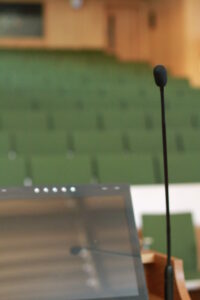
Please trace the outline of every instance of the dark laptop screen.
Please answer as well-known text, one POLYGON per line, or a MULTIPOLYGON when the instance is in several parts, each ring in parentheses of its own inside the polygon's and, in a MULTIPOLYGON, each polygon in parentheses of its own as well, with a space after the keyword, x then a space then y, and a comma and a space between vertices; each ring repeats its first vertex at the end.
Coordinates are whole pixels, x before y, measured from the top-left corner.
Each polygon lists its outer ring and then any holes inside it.
POLYGON ((145 286, 137 239, 128 187, 119 187, 110 186, 106 188, 101 186, 86 186, 82 187, 53 187, 27 188, 15 190, 4 190, 0 192, 0 293, 0 299, 11 300, 64 300, 121 298, 138 299, 146 299, 145 286))

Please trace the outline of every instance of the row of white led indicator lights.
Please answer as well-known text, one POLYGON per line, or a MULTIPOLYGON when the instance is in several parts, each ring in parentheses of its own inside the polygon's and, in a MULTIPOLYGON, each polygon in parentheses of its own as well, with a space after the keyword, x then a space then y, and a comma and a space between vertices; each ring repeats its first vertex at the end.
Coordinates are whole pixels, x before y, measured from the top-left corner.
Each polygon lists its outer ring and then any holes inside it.
MULTIPOLYGON (((42 188, 36 187, 33 189, 34 193, 38 194, 44 192, 42 193, 47 193, 51 192, 56 193, 60 192, 65 193, 69 190, 69 191, 73 193, 77 191, 77 188, 73 186, 71 186, 71 187, 67 189, 66 187, 56 188, 58 187, 51 187, 53 188, 46 187, 42 188)), ((100 187, 101 190, 106 191, 110 189, 110 187, 102 186, 104 187, 100 187)), ((1 192, 4 193, 8 192, 10 190, 6 189, 1 189, 1 192)), ((120 187, 118 186, 114 186, 116 187, 112 187, 112 189, 116 190, 120 190, 120 187)))

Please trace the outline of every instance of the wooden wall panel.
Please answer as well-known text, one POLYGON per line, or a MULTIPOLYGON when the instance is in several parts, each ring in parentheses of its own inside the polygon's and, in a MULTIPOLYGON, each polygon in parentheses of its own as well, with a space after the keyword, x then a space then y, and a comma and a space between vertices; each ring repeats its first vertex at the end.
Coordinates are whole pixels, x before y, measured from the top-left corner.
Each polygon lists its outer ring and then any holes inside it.
POLYGON ((170 29, 169 34, 170 56, 170 62, 169 67, 172 72, 172 75, 185 77, 186 76, 185 67, 185 54, 186 56, 185 50, 186 52, 185 43, 185 30, 184 9, 183 2, 182 0, 178 0, 174 1, 171 0, 169 3, 170 19, 169 17, 168 24, 170 29))
POLYGON ((181 76, 185 76, 185 69, 184 65, 185 59, 184 36, 184 26, 183 9, 182 0, 169 0, 160 2, 152 1, 149 7, 149 12, 153 12, 156 16, 156 23, 157 23, 155 28, 149 28, 149 37, 150 57, 150 61, 153 65, 158 64, 165 64, 170 70, 174 75, 181 76))
POLYGON ((144 61, 148 62, 150 58, 150 53, 149 55, 150 50, 149 39, 149 35, 148 16, 149 11, 148 7, 145 2, 140 1, 140 6, 138 14, 138 37, 139 45, 138 60, 140 61, 144 61))
POLYGON ((152 65, 160 63, 165 64, 168 68, 172 75, 180 77, 187 77, 193 86, 200 86, 200 17, 199 19, 200 3, 198 0, 173 0, 157 1, 151 0, 149 4, 148 10, 156 12, 157 18, 157 27, 154 29, 149 29, 148 33, 149 39, 149 60, 152 65))
POLYGON ((103 3, 102 1, 86 0, 82 9, 78 10, 72 9, 69 4, 69 1, 63 0, 50 0, 46 2, 46 8, 47 10, 46 15, 47 43, 49 47, 70 48, 92 48, 103 49, 105 42, 105 34, 104 19, 105 17, 103 3))
POLYGON ((137 22, 138 20, 137 15, 137 11, 133 9, 127 9, 123 8, 125 9, 117 9, 115 13, 116 19, 116 52, 115 54, 122 60, 137 60, 138 56, 138 50, 137 29, 137 22))
POLYGON ((185 23, 185 36, 186 58, 186 68, 187 76, 191 79, 191 83, 195 86, 200 86, 200 20, 199 16, 200 6, 200 2, 197 0, 184 0, 185 23))
POLYGON ((135 1, 126 0, 122 1, 119 0, 113 1, 105 1, 106 5, 107 17, 111 15, 115 16, 116 24, 115 32, 116 38, 116 48, 114 53, 119 59, 128 61, 147 61, 149 56, 149 46, 147 27, 147 5, 142 1, 135 0, 135 1))

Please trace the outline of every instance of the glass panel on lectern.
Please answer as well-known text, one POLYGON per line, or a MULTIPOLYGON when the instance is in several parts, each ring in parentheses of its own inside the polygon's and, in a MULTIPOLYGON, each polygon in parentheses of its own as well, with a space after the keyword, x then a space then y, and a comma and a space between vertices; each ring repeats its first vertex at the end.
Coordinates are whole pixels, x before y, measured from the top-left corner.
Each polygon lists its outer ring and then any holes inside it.
POLYGON ((120 186, 117 191, 112 185, 105 190, 100 186, 64 187, 48 187, 0 190, 0 299, 11 300, 67 300, 90 299, 147 299, 144 279, 137 237, 128 187, 120 186))

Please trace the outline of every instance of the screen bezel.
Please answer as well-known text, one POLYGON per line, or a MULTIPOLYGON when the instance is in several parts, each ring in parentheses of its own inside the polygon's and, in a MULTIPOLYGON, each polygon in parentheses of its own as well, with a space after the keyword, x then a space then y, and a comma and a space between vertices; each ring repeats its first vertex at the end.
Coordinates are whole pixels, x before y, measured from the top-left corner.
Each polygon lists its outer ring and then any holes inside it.
POLYGON ((133 264, 138 264, 135 268, 136 276, 138 284, 138 295, 119 297, 100 298, 90 299, 91 300, 144 300, 148 299, 148 295, 146 285, 143 265, 141 259, 139 242, 137 233, 137 229, 135 223, 134 214, 130 189, 129 185, 122 184, 96 185, 72 185, 60 186, 47 186, 16 188, 10 188, 6 189, 2 188, 0 190, 0 201, 27 200, 33 200, 41 197, 42 194, 42 200, 56 198, 54 199, 70 197, 79 198, 89 197, 112 196, 120 196, 124 199, 125 203, 125 210, 127 219, 130 241, 132 247, 132 251, 133 257, 138 256, 138 259, 133 259, 133 264))

